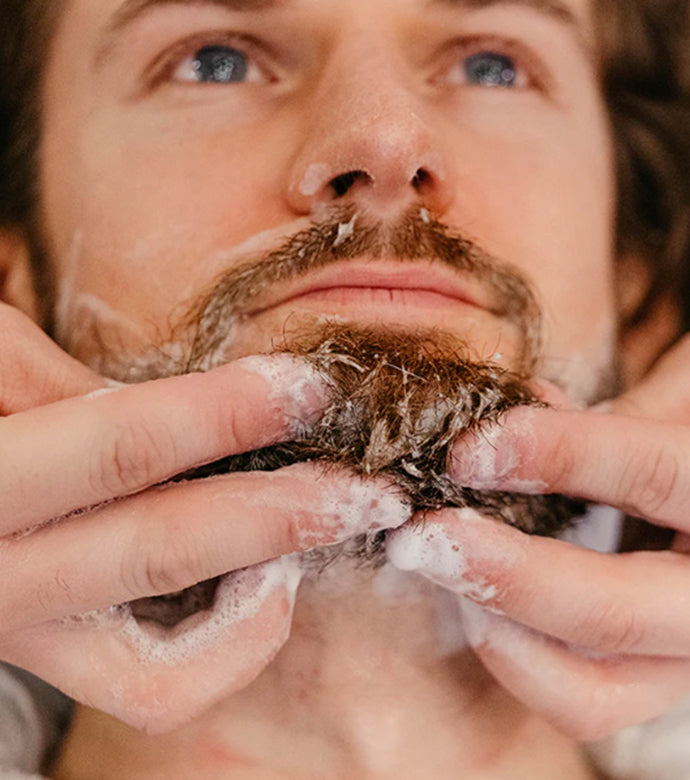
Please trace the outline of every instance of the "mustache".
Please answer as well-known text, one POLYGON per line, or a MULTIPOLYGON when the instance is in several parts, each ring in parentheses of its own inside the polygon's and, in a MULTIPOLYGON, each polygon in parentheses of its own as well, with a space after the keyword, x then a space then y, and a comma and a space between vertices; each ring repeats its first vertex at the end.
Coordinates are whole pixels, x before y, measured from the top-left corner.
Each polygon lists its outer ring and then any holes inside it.
POLYGON ((444 224, 424 209, 413 207, 394 222, 372 221, 366 213, 358 213, 354 207, 331 208, 325 217, 284 240, 279 246, 259 256, 250 257, 240 265, 224 273, 207 293, 197 300, 182 319, 180 326, 184 332, 193 334, 185 371, 194 371, 211 363, 242 316, 248 314, 259 297, 273 286, 295 281, 311 272, 346 260, 364 257, 369 261, 384 259, 402 262, 419 261, 437 262, 463 275, 469 275, 482 285, 492 301, 492 311, 516 327, 521 337, 521 352, 518 363, 519 370, 526 375, 533 374, 541 349, 542 333, 541 310, 529 283, 516 268, 485 250, 477 242, 444 224))

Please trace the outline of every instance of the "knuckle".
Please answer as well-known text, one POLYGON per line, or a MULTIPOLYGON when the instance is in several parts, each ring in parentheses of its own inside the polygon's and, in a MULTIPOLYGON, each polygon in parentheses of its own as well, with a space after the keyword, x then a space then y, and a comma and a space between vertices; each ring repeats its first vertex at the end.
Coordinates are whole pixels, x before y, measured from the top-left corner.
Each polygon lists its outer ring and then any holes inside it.
POLYGON ((178 533, 169 533, 155 541, 148 537, 145 546, 137 544, 129 566, 124 569, 121 576, 126 592, 130 595, 131 599, 175 593, 193 585, 204 579, 203 557, 199 549, 186 535, 178 533))
POLYGON ((553 440, 543 460, 543 464, 546 471, 546 484, 557 486, 566 483, 576 467, 576 456, 573 445, 572 435, 566 431, 560 431, 553 440))
POLYGON ((579 639, 583 646, 614 654, 629 653, 634 652, 643 645, 646 636, 646 632, 634 606, 623 602, 614 602, 600 607, 583 622, 579 639))
POLYGON ((95 491, 99 493, 105 491, 108 497, 124 495, 143 489, 159 481, 159 475, 165 473, 165 464, 174 458, 175 447, 171 436, 166 436, 164 431, 154 431, 145 423, 126 423, 117 431, 109 442, 100 449, 98 457, 93 459, 94 467, 91 477, 91 482, 95 491))
POLYGON ((248 435, 253 426, 249 424, 249 431, 247 425, 253 421, 238 413, 237 409, 231 404, 222 402, 217 415, 217 423, 212 427, 221 433, 225 446, 237 452, 242 452, 248 449, 252 449, 250 442, 251 436, 248 435))
POLYGON ((635 457, 627 466, 622 477, 620 489, 625 509, 628 513, 648 518, 663 519, 664 510, 672 501, 678 486, 680 467, 676 453, 667 446, 658 445, 655 451, 641 454, 635 457))
POLYGON ((36 607, 36 614, 43 619, 62 617, 70 613, 70 606, 77 603, 77 598, 72 586, 58 569, 49 577, 38 584, 35 589, 33 602, 36 607))

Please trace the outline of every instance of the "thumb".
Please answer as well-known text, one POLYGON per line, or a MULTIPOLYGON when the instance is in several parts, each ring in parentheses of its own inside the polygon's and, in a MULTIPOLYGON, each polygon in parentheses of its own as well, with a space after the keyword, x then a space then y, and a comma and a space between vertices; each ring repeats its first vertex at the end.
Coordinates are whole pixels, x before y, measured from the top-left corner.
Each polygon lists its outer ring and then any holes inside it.
POLYGON ((670 350, 662 356, 650 373, 639 383, 619 397, 601 406, 611 413, 657 420, 690 426, 690 335, 686 335, 670 350))
POLYGON ((0 416, 5 416, 74 396, 86 394, 107 386, 107 380, 94 372, 62 350, 27 316, 18 310, 6 304, 0 303, 0 416))

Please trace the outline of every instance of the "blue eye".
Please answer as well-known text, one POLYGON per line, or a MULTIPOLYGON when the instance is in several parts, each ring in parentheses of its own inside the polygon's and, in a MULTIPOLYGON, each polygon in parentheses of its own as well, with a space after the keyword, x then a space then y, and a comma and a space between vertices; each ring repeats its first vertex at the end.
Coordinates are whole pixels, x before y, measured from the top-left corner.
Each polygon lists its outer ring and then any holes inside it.
POLYGON ((513 87, 517 85, 518 77, 517 66, 512 58, 490 51, 482 51, 467 57, 464 61, 464 71, 467 82, 474 85, 490 87, 513 87))
POLYGON ((206 46, 195 53, 191 62, 191 69, 197 82, 223 84, 243 82, 247 79, 249 68, 249 62, 247 56, 240 51, 231 47, 215 45, 216 46, 206 46))

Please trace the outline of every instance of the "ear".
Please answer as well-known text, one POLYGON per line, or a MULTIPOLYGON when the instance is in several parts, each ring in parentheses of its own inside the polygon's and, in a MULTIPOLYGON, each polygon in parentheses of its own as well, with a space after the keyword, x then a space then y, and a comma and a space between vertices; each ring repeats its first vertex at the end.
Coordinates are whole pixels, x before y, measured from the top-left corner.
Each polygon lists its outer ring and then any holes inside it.
POLYGON ((16 307, 38 322, 39 318, 39 310, 27 244, 24 238, 19 231, 3 228, 0 231, 0 301, 16 307))
MULTIPOLYGON (((630 387, 641 380, 664 351, 670 347, 678 337, 681 331, 682 316, 679 302, 670 294, 664 294, 658 299, 647 316, 641 321, 633 325, 622 327, 620 338, 620 352, 625 386, 630 387)), ((619 260, 617 278, 618 307, 621 322, 625 323, 636 311, 647 293, 651 282, 647 263, 637 257, 631 256, 619 260)))

